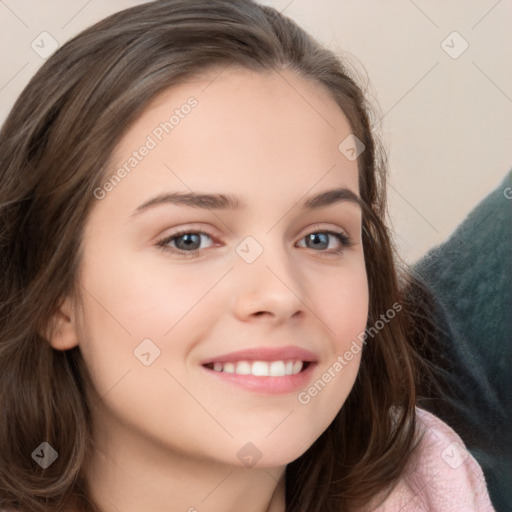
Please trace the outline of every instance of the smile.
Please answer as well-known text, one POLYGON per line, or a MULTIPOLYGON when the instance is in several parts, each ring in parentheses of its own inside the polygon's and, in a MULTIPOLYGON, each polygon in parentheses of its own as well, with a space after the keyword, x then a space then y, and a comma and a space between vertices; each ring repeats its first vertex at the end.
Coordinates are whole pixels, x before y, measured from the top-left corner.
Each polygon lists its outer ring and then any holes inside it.
POLYGON ((240 389, 254 393, 276 395, 290 393, 295 393, 307 386, 311 380, 319 359, 315 353, 297 346, 290 345, 282 347, 276 346, 256 347, 223 354, 203 360, 200 367, 211 382, 216 383, 225 391, 231 392, 240 389))

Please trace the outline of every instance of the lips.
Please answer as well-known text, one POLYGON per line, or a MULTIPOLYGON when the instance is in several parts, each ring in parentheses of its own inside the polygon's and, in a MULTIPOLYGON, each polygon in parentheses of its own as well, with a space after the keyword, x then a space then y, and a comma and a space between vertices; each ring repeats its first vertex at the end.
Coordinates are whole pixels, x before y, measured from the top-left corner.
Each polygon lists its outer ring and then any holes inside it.
POLYGON ((203 366, 215 363, 236 363, 240 361, 247 361, 251 362, 256 361, 270 362, 277 361, 288 361, 317 362, 317 357, 314 353, 296 346, 287 346, 285 347, 262 347, 228 353, 205 360, 201 363, 203 366))
POLYGON ((313 369, 318 361, 317 357, 314 353, 295 346, 280 347, 263 347, 233 352, 211 358, 202 362, 201 366, 210 374, 226 384, 244 388, 253 392, 279 394, 295 391, 307 384, 311 377, 313 369))

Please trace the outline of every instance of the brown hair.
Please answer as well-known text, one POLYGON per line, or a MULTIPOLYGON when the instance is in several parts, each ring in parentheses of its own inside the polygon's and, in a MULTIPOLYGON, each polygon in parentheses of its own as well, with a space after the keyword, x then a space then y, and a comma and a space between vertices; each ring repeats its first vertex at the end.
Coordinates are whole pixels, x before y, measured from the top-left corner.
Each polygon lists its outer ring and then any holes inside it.
MULTIPOLYGON (((260 71, 289 69, 328 88, 349 121, 353 131, 366 147, 358 159, 360 192, 363 204, 363 242, 370 296, 368 327, 373 326, 392 305, 401 301, 393 248, 386 229, 385 153, 371 128, 372 114, 363 91, 341 59, 315 41, 296 24, 272 8, 261 6, 250 0, 161 0, 124 10, 94 25, 64 45, 46 62, 23 91, 0 132, 0 266, 3 276, 0 291, 0 454, 0 505, 35 512, 60 510, 64 504, 75 503, 80 511, 100 510, 92 498, 83 471, 91 449, 90 404, 86 403, 84 389, 87 373, 78 347, 57 352, 42 335, 65 296, 79 297, 77 279, 80 263, 81 237, 96 191, 106 176, 112 149, 155 96, 172 86, 214 67, 233 65, 260 71), (56 448, 60 457, 45 470, 38 466, 30 455, 43 440, 56 448)), ((371 338, 364 347, 359 373, 350 395, 330 426, 303 455, 286 466, 286 510, 290 512, 356 510, 381 492, 386 493, 403 473, 415 446, 415 354, 406 339, 407 313, 405 308, 371 338)))

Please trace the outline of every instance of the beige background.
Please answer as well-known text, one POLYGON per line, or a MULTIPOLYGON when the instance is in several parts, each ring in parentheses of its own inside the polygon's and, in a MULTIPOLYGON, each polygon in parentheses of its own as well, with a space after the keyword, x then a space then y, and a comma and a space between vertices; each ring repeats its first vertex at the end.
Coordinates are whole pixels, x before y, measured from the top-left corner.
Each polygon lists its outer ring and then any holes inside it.
MULTIPOLYGON (((511 145, 512 137, 512 30, 512 0, 445 1, 407 0, 264 0, 292 18, 331 48, 347 51, 354 55, 350 60, 370 81, 370 87, 383 115, 382 132, 390 157, 390 211, 398 247, 406 261, 413 262, 431 247, 445 240, 478 201, 498 185, 512 165, 511 145), (456 56, 467 43, 468 49, 453 59, 444 49, 456 56), (447 37, 455 31, 461 35, 447 37)), ((144 2, 129 0, 0 0, 0 124, 5 119, 15 99, 44 60, 32 49, 31 44, 45 30, 60 44, 91 24, 111 13, 144 2)))

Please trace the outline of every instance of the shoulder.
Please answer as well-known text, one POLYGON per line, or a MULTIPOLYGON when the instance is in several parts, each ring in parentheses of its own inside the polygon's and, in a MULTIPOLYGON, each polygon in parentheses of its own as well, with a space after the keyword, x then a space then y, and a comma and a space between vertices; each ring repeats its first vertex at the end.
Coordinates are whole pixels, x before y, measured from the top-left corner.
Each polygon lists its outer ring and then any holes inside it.
POLYGON ((494 511, 489 498, 483 473, 479 465, 466 448, 459 436, 443 421, 427 411, 417 408, 417 427, 419 442, 405 473, 390 494, 377 508, 375 512, 389 512, 399 510, 408 511, 443 512, 449 510, 453 512, 490 512, 494 511))

